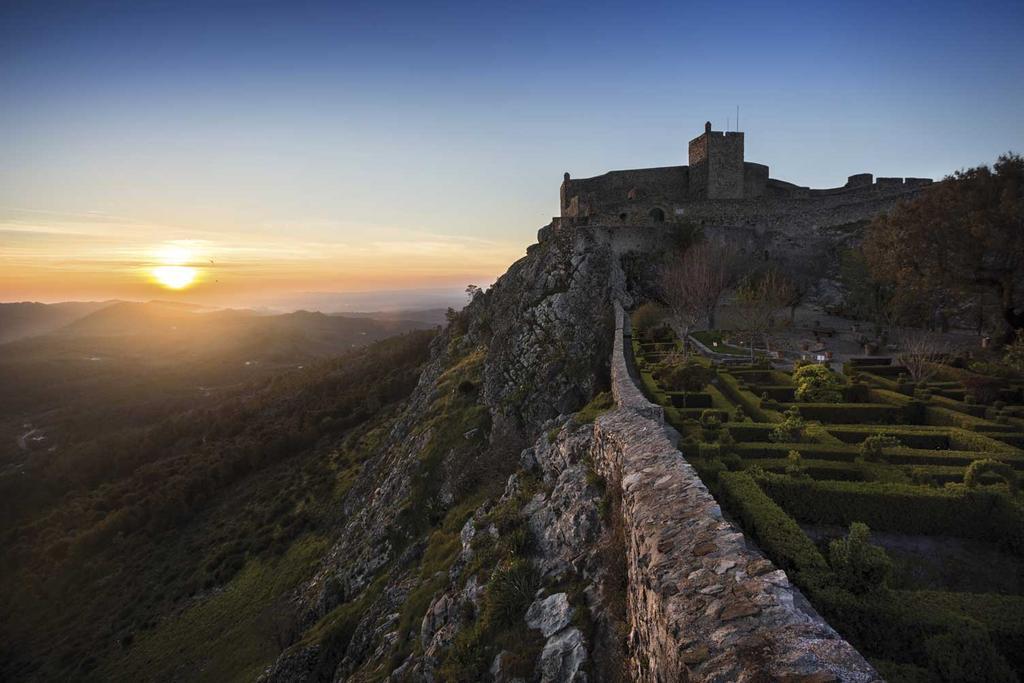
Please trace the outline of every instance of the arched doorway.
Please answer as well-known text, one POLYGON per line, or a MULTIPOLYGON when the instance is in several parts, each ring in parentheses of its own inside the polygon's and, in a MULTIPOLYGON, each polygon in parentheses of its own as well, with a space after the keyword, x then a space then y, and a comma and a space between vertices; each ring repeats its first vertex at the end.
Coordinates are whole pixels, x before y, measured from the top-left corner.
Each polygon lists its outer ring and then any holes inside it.
POLYGON ((665 213, 663 209, 656 207, 649 211, 649 216, 653 222, 661 223, 665 221, 665 213))

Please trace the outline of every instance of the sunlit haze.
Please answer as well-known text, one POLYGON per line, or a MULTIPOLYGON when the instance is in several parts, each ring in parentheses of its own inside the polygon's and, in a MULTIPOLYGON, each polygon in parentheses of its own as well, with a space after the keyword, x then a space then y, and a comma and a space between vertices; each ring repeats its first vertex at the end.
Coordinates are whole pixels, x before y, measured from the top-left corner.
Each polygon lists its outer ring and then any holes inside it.
POLYGON ((147 299, 166 295, 204 303, 247 305, 290 293, 462 288, 467 283, 487 285, 521 255, 557 209, 557 188, 563 170, 581 178, 609 170, 685 163, 686 142, 709 119, 724 130, 739 107, 749 160, 772 164, 772 176, 821 188, 841 184, 851 172, 932 177, 989 160, 1024 140, 1024 52, 1020 42, 1021 4, 1008 2, 971 12, 972 3, 790 3, 769 9, 758 3, 616 5, 515 3, 500 8, 472 3, 439 7, 410 3, 6 2, 0 12, 2 43, 0 135, 0 300, 147 299), (168 246, 181 250, 178 263, 165 259, 168 246))

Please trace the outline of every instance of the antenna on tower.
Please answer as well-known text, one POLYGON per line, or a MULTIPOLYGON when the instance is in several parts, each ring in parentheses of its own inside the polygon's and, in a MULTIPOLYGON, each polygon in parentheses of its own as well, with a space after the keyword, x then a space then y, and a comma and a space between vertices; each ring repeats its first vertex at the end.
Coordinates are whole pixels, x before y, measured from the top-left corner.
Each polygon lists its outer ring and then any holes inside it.
POLYGON ((736 130, 738 133, 740 129, 739 124, 739 105, 737 105, 736 108, 736 130))

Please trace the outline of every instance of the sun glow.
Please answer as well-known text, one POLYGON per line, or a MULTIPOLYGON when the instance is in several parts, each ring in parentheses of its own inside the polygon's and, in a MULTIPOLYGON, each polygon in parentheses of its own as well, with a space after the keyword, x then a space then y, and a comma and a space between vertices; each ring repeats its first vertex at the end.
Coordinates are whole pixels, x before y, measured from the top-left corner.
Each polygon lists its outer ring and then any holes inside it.
POLYGON ((176 244, 162 245, 156 253, 156 258, 163 264, 152 268, 151 273, 156 282, 167 288, 176 290, 185 288, 192 284, 197 278, 198 270, 189 264, 192 259, 193 255, 188 249, 176 244))
POLYGON ((182 289, 193 283, 196 277, 196 269, 188 266, 160 266, 153 269, 152 273, 157 282, 166 287, 172 289, 182 289))

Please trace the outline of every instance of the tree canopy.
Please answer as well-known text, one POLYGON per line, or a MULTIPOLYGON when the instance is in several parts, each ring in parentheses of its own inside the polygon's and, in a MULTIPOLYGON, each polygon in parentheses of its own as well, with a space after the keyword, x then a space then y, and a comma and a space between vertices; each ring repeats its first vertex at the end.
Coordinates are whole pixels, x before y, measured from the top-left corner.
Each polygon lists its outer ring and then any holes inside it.
POLYGON ((1024 327, 1024 157, 1006 153, 991 168, 985 165, 958 172, 924 191, 914 200, 900 204, 891 212, 875 219, 868 229, 863 248, 873 276, 894 286, 897 302, 905 309, 925 318, 944 315, 971 298, 985 297, 993 301, 1010 332, 1024 327))

